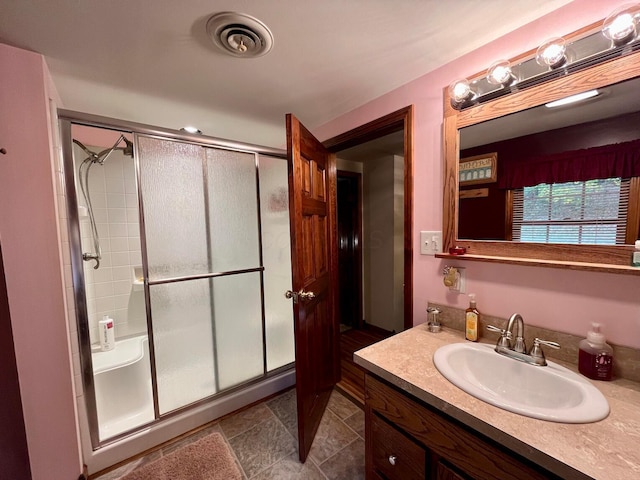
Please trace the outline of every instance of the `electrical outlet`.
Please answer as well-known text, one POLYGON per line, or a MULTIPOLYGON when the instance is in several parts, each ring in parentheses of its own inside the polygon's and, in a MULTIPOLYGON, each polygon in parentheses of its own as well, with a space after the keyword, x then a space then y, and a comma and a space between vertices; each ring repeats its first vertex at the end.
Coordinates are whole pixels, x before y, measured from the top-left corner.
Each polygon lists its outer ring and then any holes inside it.
POLYGON ((426 255, 434 255, 442 252, 442 231, 420 231, 420 250, 421 254, 426 255))

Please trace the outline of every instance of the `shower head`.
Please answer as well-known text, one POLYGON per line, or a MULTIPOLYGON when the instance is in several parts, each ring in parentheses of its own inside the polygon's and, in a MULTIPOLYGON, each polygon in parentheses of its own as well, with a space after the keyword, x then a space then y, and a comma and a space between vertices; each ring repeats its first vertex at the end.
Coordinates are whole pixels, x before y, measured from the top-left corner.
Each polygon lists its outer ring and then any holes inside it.
POLYGON ((125 146, 123 150, 124 155, 127 155, 133 157, 133 143, 129 140, 123 135, 121 139, 125 142, 125 146))

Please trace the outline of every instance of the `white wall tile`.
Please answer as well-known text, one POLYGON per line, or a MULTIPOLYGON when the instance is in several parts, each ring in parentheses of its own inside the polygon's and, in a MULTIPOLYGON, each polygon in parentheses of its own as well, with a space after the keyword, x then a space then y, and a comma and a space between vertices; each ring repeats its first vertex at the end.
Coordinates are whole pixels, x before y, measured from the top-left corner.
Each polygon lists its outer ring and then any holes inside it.
POLYGON ((130 261, 131 265, 137 266, 142 265, 142 259, 141 252, 139 251, 131 251, 130 253, 129 251, 130 261))
POLYGON ((123 252, 114 252, 111 254, 112 258, 112 263, 114 267, 130 266, 129 254, 128 250, 123 252))
POLYGON ((94 284, 96 298, 101 298, 114 295, 114 291, 113 282, 107 282, 103 283, 98 283, 94 284))
POLYGON ((140 237, 128 237, 128 247, 129 251, 140 251, 141 249, 140 237))
POLYGON ((139 237, 140 235, 140 228, 138 223, 128 223, 127 226, 128 236, 131 237, 139 237))
POLYGON ((109 223, 126 223, 127 219, 126 208, 108 208, 108 219, 109 223))
POLYGON ((132 282, 129 280, 121 280, 119 281, 114 281, 113 284, 113 291, 115 295, 125 295, 123 294, 129 295, 131 291, 132 282))
POLYGON ((109 218, 107 214, 107 209, 105 208, 98 208, 94 207, 93 209, 94 219, 96 223, 107 223, 109 222, 109 218))
POLYGON ((126 280, 131 279, 133 275, 132 271, 132 267, 128 266, 121 266, 112 268, 113 272, 113 280, 126 280))
MULTIPOLYGON (((107 194, 103 192, 98 192, 90 191, 90 197, 93 208, 106 208, 108 204, 107 201, 107 194)), ((83 200, 81 203, 84 204, 83 200)), ((81 192, 80 195, 81 197, 81 192)))
POLYGON ((108 193, 106 197, 107 197, 107 204, 109 208, 126 208, 126 203, 125 194, 113 193, 108 193))
POLYGON ((130 296, 128 295, 116 295, 113 297, 114 303, 114 309, 118 310, 119 309, 126 311, 127 308, 129 303, 130 296))
POLYGON ((138 208, 138 199, 137 194, 130 193, 126 193, 125 196, 125 206, 128 208, 138 208))
POLYGON ((96 270, 94 272, 94 281, 97 282, 105 282, 113 280, 112 272, 112 268, 108 267, 103 267, 96 270))
POLYGON ((127 222, 130 223, 134 223, 139 222, 139 218, 138 209, 136 208, 127 208, 126 211, 127 222))
MULTIPOLYGON (((117 178, 111 177, 107 177, 105 180, 106 190, 104 190, 108 193, 116 193, 125 194, 125 183, 122 177, 117 178)), ((134 192, 128 192, 131 193, 136 193, 134 192)))
POLYGON ((113 223, 109 225, 110 231, 110 237, 114 238, 115 237, 127 237, 128 235, 127 224, 125 223, 113 223))
POLYGON ((109 296, 111 297, 96 298, 96 305, 97 313, 99 314, 103 312, 107 313, 114 309, 114 296, 109 296))
POLYGON ((116 178, 123 178, 123 168, 122 161, 116 157, 116 152, 113 152, 105 162, 103 167, 104 169, 104 174, 107 179, 111 177, 116 178))
POLYGON ((135 179, 136 178, 126 177, 124 180, 125 193, 132 194, 138 193, 137 192, 137 183, 135 179))
POLYGON ((111 239, 111 252, 124 252, 129 250, 129 237, 115 237, 111 239))

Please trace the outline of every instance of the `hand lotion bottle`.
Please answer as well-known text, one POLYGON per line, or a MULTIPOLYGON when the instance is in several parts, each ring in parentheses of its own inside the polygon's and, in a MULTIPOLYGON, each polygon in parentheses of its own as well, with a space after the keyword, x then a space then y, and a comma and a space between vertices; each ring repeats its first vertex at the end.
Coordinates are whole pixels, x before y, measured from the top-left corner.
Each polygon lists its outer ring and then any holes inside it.
POLYGON ((478 330, 480 317, 480 313, 477 309, 475 294, 469 294, 470 299, 470 303, 469 308, 466 309, 465 318, 465 337, 467 340, 475 342, 478 341, 478 330))

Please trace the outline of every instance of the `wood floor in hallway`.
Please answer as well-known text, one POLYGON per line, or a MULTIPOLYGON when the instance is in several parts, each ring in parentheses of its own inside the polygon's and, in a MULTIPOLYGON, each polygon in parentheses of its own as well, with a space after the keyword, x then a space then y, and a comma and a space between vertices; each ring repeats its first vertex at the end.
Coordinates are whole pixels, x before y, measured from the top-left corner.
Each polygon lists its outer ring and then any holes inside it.
POLYGON ((358 350, 384 339, 392 335, 391 333, 374 327, 366 327, 363 329, 349 329, 342 332, 340 340, 341 362, 341 379, 337 386, 341 390, 362 406, 364 403, 364 370, 353 362, 353 353, 358 350))

